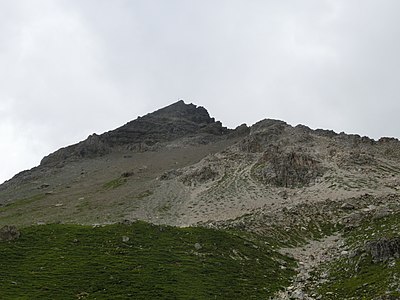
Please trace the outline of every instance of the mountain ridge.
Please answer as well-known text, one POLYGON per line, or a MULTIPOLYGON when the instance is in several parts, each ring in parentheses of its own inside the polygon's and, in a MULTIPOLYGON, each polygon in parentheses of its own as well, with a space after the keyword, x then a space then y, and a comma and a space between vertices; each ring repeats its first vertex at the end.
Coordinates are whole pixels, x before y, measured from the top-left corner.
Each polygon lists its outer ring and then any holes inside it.
MULTIPOLYGON (((39 166, 19 174, 0 186, 0 202, 4 205, 44 193, 43 200, 70 205, 75 209, 66 209, 71 217, 84 193, 95 199, 106 215, 116 209, 105 204, 117 202, 125 208, 124 212, 117 210, 125 218, 141 219, 173 225, 188 225, 209 220, 220 221, 237 217, 267 205, 286 205, 287 199, 300 204, 307 197, 320 202, 331 196, 341 200, 366 193, 378 194, 396 190, 397 182, 392 182, 400 169, 399 162, 400 158, 399 141, 393 138, 382 138, 377 141, 366 137, 319 129, 313 130, 303 125, 292 126, 281 120, 264 119, 249 127, 244 124, 234 129, 228 129, 209 115, 206 108, 180 101, 129 122, 122 126, 99 135, 93 134, 83 141, 61 149, 43 158, 39 166), (350 187, 343 183, 350 177, 354 184, 350 187), (153 210, 162 212, 155 218, 153 210), (213 198, 224 200, 220 203, 216 202, 213 198), (133 208, 129 208, 130 203, 136 203, 133 208), (143 196, 147 201, 139 201, 143 196), (110 185, 111 189, 103 188, 110 185)), ((93 218, 90 210, 82 209, 83 220, 93 218)))
MULTIPOLYGON (((164 141, 168 141, 181 137, 186 134, 190 134, 209 133, 215 135, 220 135, 229 134, 242 136, 248 134, 252 134, 260 124, 267 122, 278 123, 288 125, 286 122, 274 119, 264 119, 257 122, 249 127, 245 124, 238 126, 234 129, 229 129, 223 126, 221 122, 210 117, 208 112, 204 107, 191 104, 186 104, 182 99, 176 102, 155 111, 139 117, 115 129, 99 134, 94 133, 89 135, 87 139, 71 145, 63 147, 43 157, 38 167, 45 165, 55 166, 61 161, 67 160, 69 158, 91 158, 105 155, 110 153, 112 147, 118 145, 127 145, 131 147, 130 149, 136 151, 144 151, 151 150, 154 144, 160 142, 160 140, 145 139, 153 132, 143 130, 142 132, 133 130, 129 137, 129 128, 141 123, 149 123, 150 127, 157 124, 150 122, 159 117, 164 117, 161 121, 172 119, 178 120, 181 118, 201 123, 199 127, 173 135, 168 138, 164 137, 164 141), (128 137, 120 139, 118 138, 128 131, 128 137)), ((344 139, 353 139, 353 141, 370 143, 375 144, 383 144, 396 143, 400 140, 394 137, 381 137, 377 140, 356 134, 349 134, 342 132, 338 133, 332 130, 326 129, 312 129, 305 125, 299 124, 293 127, 300 129, 305 132, 313 132, 319 135, 329 137, 341 137, 344 139)), ((31 170, 25 170, 18 173, 12 177, 17 177, 30 171, 31 170)), ((176 128, 186 124, 178 123, 173 125, 172 131, 176 128)), ((159 132, 161 136, 166 133, 163 127, 164 131, 159 132)), ((14 178, 11 178, 3 183, 7 183, 14 178)), ((160 126, 164 127, 165 123, 160 126)))

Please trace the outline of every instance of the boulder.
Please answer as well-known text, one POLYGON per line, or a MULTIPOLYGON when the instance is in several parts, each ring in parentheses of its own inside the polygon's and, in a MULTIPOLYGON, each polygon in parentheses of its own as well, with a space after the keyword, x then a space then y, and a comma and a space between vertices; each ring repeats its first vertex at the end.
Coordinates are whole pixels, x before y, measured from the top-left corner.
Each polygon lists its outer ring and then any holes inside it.
POLYGON ((395 237, 397 238, 393 238, 389 239, 387 238, 383 238, 367 243, 366 248, 366 249, 371 255, 374 261, 375 262, 379 262, 386 261, 391 258, 399 258, 400 256, 400 237, 395 237))
POLYGON ((351 210, 355 209, 355 206, 353 204, 349 203, 344 203, 341 205, 341 209, 347 210, 351 210))
POLYGON ((390 215, 391 214, 391 210, 389 208, 385 207, 378 207, 373 214, 373 219, 375 219, 375 220, 384 218, 390 215))
POLYGON ((6 225, 0 229, 0 241, 10 241, 18 239, 20 237, 20 233, 18 229, 14 226, 12 226, 6 225))
POLYGON ((213 180, 219 175, 218 172, 214 171, 210 166, 205 166, 192 172, 186 175, 182 178, 182 182, 187 185, 191 185, 193 183, 204 183, 208 181, 213 180))

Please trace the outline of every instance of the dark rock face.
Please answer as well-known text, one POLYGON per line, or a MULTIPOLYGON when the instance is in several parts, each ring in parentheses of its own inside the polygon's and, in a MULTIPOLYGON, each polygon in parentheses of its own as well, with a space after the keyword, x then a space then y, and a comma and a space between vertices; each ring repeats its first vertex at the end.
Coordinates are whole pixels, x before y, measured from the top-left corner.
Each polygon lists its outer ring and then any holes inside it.
POLYGON ((130 122, 121 127, 103 134, 99 135, 94 134, 90 136, 86 140, 74 145, 59 150, 42 159, 41 165, 55 165, 68 159, 90 158, 97 157, 110 153, 114 147, 125 146, 129 149, 137 151, 145 151, 153 148, 159 143, 170 141, 181 137, 199 134, 207 134, 217 136, 223 135, 231 132, 227 128, 223 127, 221 123, 210 117, 206 109, 192 104, 185 104, 181 99, 180 101, 130 122))
POLYGON ((366 247, 366 250, 370 252, 374 262, 380 262, 385 261, 391 258, 399 258, 400 256, 400 238, 396 238, 388 239, 384 238, 368 243, 366 247))
POLYGON ((20 233, 16 227, 14 226, 9 226, 7 225, 0 229, 0 241, 11 241, 19 238, 20 237, 20 233))
POLYGON ((236 137, 243 137, 249 134, 250 132, 250 128, 245 124, 241 124, 240 126, 236 127, 232 135, 236 137))
POLYGON ((272 147, 265 152, 256 169, 255 173, 257 177, 265 183, 281 187, 299 187, 310 184, 315 179, 323 174, 323 169, 318 161, 307 153, 301 151, 301 149, 297 151, 292 150, 287 152, 279 147, 272 147))
POLYGON ((182 182, 186 185, 189 185, 199 183, 203 183, 208 181, 213 180, 218 176, 218 172, 214 171, 211 167, 207 166, 206 166, 202 168, 193 172, 193 173, 187 175, 182 178, 182 182))
POLYGON ((256 153, 263 152, 265 148, 266 148, 281 138, 285 130, 291 127, 287 123, 277 120, 269 119, 265 119, 251 126, 249 135, 242 141, 240 145, 240 149, 245 152, 256 153))
POLYGON ((272 136, 277 135, 279 136, 286 129, 284 128, 291 127, 285 122, 280 120, 270 119, 265 119, 263 120, 258 122, 251 127, 251 134, 261 134, 266 137, 269 138, 272 136))
POLYGON ((351 151, 342 156, 338 162, 340 167, 346 169, 351 169, 365 167, 370 167, 376 165, 376 160, 373 154, 367 152, 361 151, 358 148, 357 150, 351 151))
POLYGON ((104 155, 111 152, 111 148, 105 143, 99 135, 94 134, 90 136, 85 140, 75 145, 64 148, 62 148, 55 152, 43 158, 40 165, 55 165, 62 162, 67 159, 71 157, 78 158, 92 158, 104 155))
POLYGON ((165 172, 161 175, 159 179, 162 180, 170 180, 179 176, 182 175, 182 172, 178 170, 172 169, 174 170, 170 170, 165 172))
POLYGON ((182 100, 178 102, 152 113, 139 118, 113 131, 105 133, 102 137, 108 145, 112 146, 129 144, 133 142, 144 142, 148 144, 153 144, 159 142, 169 141, 186 135, 195 134, 202 132, 208 133, 216 135, 221 135, 229 131, 223 127, 221 123, 210 117, 206 109, 202 107, 198 107, 192 104, 185 104, 182 100))

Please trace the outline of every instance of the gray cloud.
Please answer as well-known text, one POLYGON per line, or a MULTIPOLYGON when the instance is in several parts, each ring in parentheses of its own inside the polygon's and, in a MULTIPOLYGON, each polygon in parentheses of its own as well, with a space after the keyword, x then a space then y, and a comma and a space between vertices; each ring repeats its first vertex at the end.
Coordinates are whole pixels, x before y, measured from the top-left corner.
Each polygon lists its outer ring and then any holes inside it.
POLYGON ((400 130, 397 124, 397 113, 400 108, 399 74, 400 22, 397 16, 400 6, 399 1, 311 0, 296 1, 194 0, 143 0, 136 1, 74 0, 0 1, 0 157, 1 161, 0 182, 23 169, 37 165, 41 157, 58 148, 81 140, 93 132, 100 133, 181 98, 206 107, 210 113, 231 128, 244 122, 251 124, 265 117, 282 119, 291 124, 303 123, 312 127, 320 127, 372 136, 400 136, 400 130))

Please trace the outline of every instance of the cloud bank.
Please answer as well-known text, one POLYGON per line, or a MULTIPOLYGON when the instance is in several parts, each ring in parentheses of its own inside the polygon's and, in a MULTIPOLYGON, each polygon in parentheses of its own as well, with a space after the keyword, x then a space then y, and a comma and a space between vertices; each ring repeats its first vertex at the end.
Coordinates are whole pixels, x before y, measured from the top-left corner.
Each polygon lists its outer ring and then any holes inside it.
POLYGON ((399 41, 400 21, 397 14, 400 8, 400 2, 392 0, 381 1, 375 0, 358 1, 352 0, 253 1, 237 0, 140 0, 136 1, 74 0, 0 1, 0 182, 20 171, 37 165, 43 156, 59 148, 86 138, 91 132, 101 133, 119 126, 130 120, 180 99, 204 106, 227 126, 234 127, 242 123, 251 124, 263 118, 278 118, 294 125, 301 123, 314 128, 326 128, 374 137, 387 136, 400 137, 397 114, 400 110, 400 76, 399 41))

